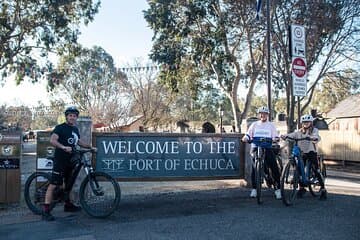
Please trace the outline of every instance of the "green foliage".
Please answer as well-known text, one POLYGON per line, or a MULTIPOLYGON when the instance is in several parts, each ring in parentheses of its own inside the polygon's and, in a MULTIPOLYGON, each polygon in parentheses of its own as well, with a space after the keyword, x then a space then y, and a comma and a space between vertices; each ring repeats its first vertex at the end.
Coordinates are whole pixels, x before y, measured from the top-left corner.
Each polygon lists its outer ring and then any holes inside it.
POLYGON ((360 77, 359 73, 350 69, 348 69, 343 71, 330 73, 326 75, 324 79, 320 85, 315 91, 313 100, 306 112, 310 112, 311 108, 317 109, 317 113, 326 113, 336 106, 335 105, 349 96, 353 94, 360 93, 360 77))
POLYGON ((46 72, 51 71, 48 58, 50 52, 63 54, 69 50, 76 48, 79 31, 79 25, 83 23, 87 24, 92 21, 100 5, 100 1, 89 0, 79 1, 73 0, 51 1, 38 1, 24 0, 20 1, 10 0, 3 0, 0 5, 0 70, 1 76, 0 81, 8 76, 12 73, 16 73, 16 81, 18 84, 26 77, 30 78, 34 83, 46 72))
POLYGON ((96 46, 91 49, 83 48, 78 55, 70 54, 62 56, 57 67, 52 74, 48 76, 49 86, 49 90, 53 92, 54 97, 58 97, 67 104, 73 104, 77 105, 84 115, 89 114, 92 118, 94 123, 100 122, 107 124, 113 123, 120 119, 124 113, 125 108, 128 104, 123 97, 123 90, 124 88, 122 79, 127 77, 115 67, 113 59, 105 50, 96 46))
POLYGON ((217 84, 226 96, 232 105, 233 115, 236 125, 240 128, 241 114, 237 101, 237 94, 240 89, 251 96, 254 84, 260 72, 260 68, 263 63, 263 55, 260 50, 262 46, 261 41, 253 41, 253 38, 257 38, 264 33, 259 33, 258 25, 253 22, 255 2, 251 1, 216 1, 212 0, 172 1, 155 0, 149 2, 150 8, 144 12, 145 18, 154 32, 154 44, 150 55, 153 60, 163 65, 161 76, 163 83, 168 85, 173 91, 178 92, 186 77, 189 72, 184 72, 183 69, 191 69, 191 73, 196 77, 192 79, 194 88, 190 88, 196 94, 203 90, 200 86, 210 84, 217 84), (247 88, 239 88, 240 84, 247 88))

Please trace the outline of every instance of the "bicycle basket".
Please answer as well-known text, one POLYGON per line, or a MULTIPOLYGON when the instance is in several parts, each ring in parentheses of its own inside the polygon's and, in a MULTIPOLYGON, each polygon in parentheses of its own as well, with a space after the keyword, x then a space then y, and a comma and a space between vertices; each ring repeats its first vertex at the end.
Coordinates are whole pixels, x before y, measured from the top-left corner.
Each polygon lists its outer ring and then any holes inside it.
POLYGON ((262 137, 254 137, 252 142, 258 147, 267 148, 271 148, 272 146, 272 138, 262 137))

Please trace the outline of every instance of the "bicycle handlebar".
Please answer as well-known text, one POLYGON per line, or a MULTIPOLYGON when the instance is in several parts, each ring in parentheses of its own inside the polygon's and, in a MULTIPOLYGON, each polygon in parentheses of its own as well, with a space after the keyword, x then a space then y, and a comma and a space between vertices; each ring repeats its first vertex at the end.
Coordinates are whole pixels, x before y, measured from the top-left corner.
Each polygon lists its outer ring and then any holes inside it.
POLYGON ((311 139, 309 136, 301 138, 295 138, 287 136, 285 136, 285 140, 286 139, 292 140, 297 142, 298 141, 306 140, 309 141, 315 141, 318 139, 311 139))
MULTIPOLYGON (((272 143, 277 142, 272 140, 273 139, 265 138, 259 138, 258 141, 261 142, 268 143, 272 143)), ((247 142, 250 144, 254 142, 254 139, 249 139, 247 142)))
POLYGON ((74 153, 78 153, 83 154, 90 152, 94 153, 97 152, 93 149, 79 149, 73 148, 72 152, 74 153))

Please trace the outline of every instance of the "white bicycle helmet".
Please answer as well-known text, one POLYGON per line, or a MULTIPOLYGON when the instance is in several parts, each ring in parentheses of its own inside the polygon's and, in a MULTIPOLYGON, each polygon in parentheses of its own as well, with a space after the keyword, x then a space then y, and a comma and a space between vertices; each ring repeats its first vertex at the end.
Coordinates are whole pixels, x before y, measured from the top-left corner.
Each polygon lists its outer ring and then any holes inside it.
POLYGON ((257 113, 265 113, 269 114, 269 109, 267 107, 263 106, 257 109, 257 113))
POLYGON ((301 123, 306 122, 313 122, 314 118, 312 117, 313 116, 308 114, 306 115, 301 116, 301 123))

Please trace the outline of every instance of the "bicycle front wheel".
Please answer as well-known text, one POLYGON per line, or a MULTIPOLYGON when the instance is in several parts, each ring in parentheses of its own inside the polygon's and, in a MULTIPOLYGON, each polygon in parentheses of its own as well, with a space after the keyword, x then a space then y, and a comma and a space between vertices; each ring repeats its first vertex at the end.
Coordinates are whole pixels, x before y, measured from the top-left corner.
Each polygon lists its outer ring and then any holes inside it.
MULTIPOLYGON (((313 165, 311 167, 310 165, 309 182, 309 190, 312 196, 315 197, 319 197, 321 193, 321 186, 319 181, 316 175, 316 171, 317 171, 313 165)), ((320 178, 321 176, 323 183, 324 181, 324 179, 320 171, 320 178)))
POLYGON ((299 176, 298 172, 297 167, 294 161, 291 160, 286 164, 281 177, 281 183, 280 181, 282 198, 283 203, 287 206, 289 206, 293 204, 295 200, 299 181, 299 176))
POLYGON ((50 174, 43 172, 36 172, 32 174, 31 174, 27 180, 24 187, 24 197, 26 204, 31 211, 35 214, 39 214, 38 215, 42 214, 43 210, 43 206, 45 202, 45 197, 47 189, 50 183, 50 174))
POLYGON ((262 204, 262 199, 261 190, 262 186, 263 170, 263 165, 261 160, 259 159, 257 160, 256 161, 256 167, 255 176, 256 184, 257 198, 257 202, 258 204, 262 204))
POLYGON ((84 179, 80 187, 80 203, 84 210, 87 214, 93 217, 102 218, 109 216, 116 211, 120 202, 121 194, 120 188, 117 182, 109 175, 105 173, 101 172, 92 173, 84 179))

